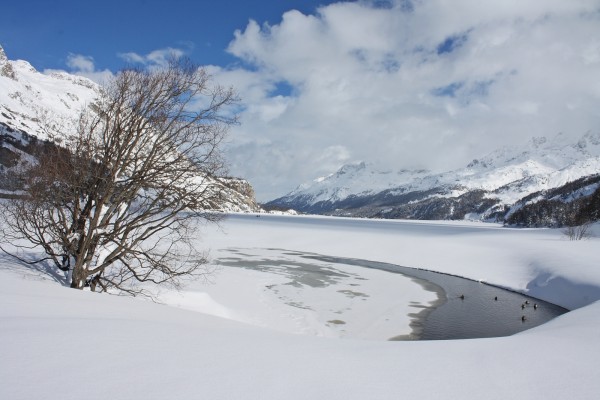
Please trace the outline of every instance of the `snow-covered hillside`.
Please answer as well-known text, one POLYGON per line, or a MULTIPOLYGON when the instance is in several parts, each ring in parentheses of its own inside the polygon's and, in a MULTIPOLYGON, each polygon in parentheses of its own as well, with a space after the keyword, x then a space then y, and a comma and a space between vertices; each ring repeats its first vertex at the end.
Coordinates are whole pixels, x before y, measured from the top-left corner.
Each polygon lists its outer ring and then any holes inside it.
POLYGON ((7 127, 16 131, 22 131, 43 140, 47 138, 47 131, 46 124, 50 123, 60 127, 64 124, 72 123, 74 118, 89 104, 100 95, 100 87, 89 79, 62 72, 54 72, 48 75, 39 72, 25 60, 10 61, 0 45, 0 122, 7 127))
MULTIPOLYGON (((433 203, 436 198, 442 202, 475 193, 478 201, 472 206, 461 204, 465 209, 460 218, 476 213, 484 219, 497 210, 509 207, 524 197, 533 193, 559 187, 583 177, 600 173, 600 132, 586 132, 577 141, 569 141, 562 133, 549 138, 541 137, 532 139, 525 148, 504 147, 471 162, 465 168, 439 173, 421 170, 381 171, 373 165, 364 162, 344 166, 335 173, 301 185, 290 193, 268 204, 291 207, 301 211, 332 214, 388 217, 387 213, 399 206, 417 204, 421 202, 433 203)), ((438 219, 434 216, 409 213, 400 217, 438 219)), ((441 219, 456 219, 453 215, 441 213, 441 219)))
MULTIPOLYGON (((47 74, 39 72, 24 60, 10 61, 0 45, 0 193, 8 194, 15 189, 10 182, 10 169, 29 158, 29 149, 37 141, 48 140, 48 130, 55 132, 74 130, 79 114, 101 94, 101 87, 87 78, 56 71, 47 74)), ((255 201, 253 189, 247 181, 235 178, 221 178, 211 182, 223 195, 223 203, 213 205, 217 210, 231 212, 258 212, 262 211, 255 201)))

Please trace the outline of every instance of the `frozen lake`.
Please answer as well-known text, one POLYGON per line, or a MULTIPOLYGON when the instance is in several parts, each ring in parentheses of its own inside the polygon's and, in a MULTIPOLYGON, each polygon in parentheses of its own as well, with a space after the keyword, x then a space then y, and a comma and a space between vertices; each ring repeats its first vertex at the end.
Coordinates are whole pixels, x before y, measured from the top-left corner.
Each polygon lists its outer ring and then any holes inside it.
MULTIPOLYGON (((278 298, 288 306, 313 311, 316 319, 320 319, 328 326, 336 327, 343 336, 356 337, 368 330, 375 336, 389 335, 400 316, 406 309, 398 300, 406 301, 406 305, 414 310, 406 315, 410 318, 411 333, 397 331, 389 340, 442 340, 508 336, 542 324, 566 312, 562 307, 518 293, 464 278, 385 263, 356 259, 349 259, 275 249, 254 250, 264 256, 259 257, 244 249, 231 249, 231 257, 219 259, 219 264, 228 267, 235 267, 288 277, 286 282, 265 286, 278 298), (365 287, 365 279, 353 266, 385 271, 392 275, 383 278, 394 282, 390 292, 382 292, 375 286, 365 287), (407 288, 415 284, 421 285, 422 290, 435 293, 438 299, 428 302, 419 302, 406 297, 407 288), (340 283, 352 273, 354 282, 345 287, 340 283), (379 297, 382 301, 378 305, 368 304, 371 297, 379 297), (341 302, 340 294, 350 299, 341 302), (315 296, 314 290, 325 292, 315 296), (398 280, 398 275, 407 278, 398 280)), ((416 300, 419 294, 413 293, 416 300)))
POLYGON ((468 273, 474 271, 484 276, 488 273, 486 261, 478 252, 489 251, 489 244, 513 238, 524 231, 506 229, 496 224, 363 220, 341 218, 238 215, 232 215, 223 222, 220 228, 209 232, 204 239, 212 250, 213 263, 219 270, 210 277, 211 284, 192 283, 181 293, 169 293, 161 299, 169 304, 254 325, 291 333, 317 336, 385 340, 464 338, 506 336, 539 325, 567 311, 560 307, 475 281, 422 270, 439 268, 443 271, 445 261, 455 258, 462 259, 468 273), (403 263, 403 258, 419 258, 420 263, 403 263), (432 265, 425 264, 433 255, 438 262, 432 265), (469 251, 462 250, 465 240, 469 246, 469 251), (420 246, 409 246, 416 240, 420 246), (522 308, 526 301, 531 303, 522 308))

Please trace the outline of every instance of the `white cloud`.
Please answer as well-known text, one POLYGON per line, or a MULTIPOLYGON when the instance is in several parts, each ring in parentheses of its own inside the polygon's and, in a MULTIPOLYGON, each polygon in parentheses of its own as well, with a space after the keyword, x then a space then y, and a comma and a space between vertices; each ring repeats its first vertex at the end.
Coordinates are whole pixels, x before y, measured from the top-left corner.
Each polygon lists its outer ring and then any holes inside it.
MULTIPOLYGON (((70 53, 67 57, 66 64, 69 69, 69 73, 85 77, 97 83, 102 84, 113 78, 113 74, 109 69, 99 70, 96 69, 93 57, 77 54, 70 53)), ((45 70, 44 73, 49 73, 54 72, 54 70, 45 70)))
MULTIPOLYGON (((141 55, 133 52, 117 54, 118 56, 126 62, 132 64, 139 64, 147 68, 157 68, 166 66, 169 60, 173 58, 177 59, 186 55, 188 50, 176 48, 169 47, 155 50, 147 54, 141 55)), ((100 84, 104 84, 114 76, 113 72, 107 69, 101 70, 96 70, 95 61, 93 57, 79 54, 69 53, 66 60, 66 64, 69 73, 85 77, 100 84)), ((51 73, 58 70, 46 69, 44 73, 51 73)), ((192 43, 187 45, 192 48, 192 43)))
POLYGON ((91 56, 78 55, 74 54, 69 54, 67 61, 67 66, 73 70, 88 73, 95 71, 94 61, 91 56))
POLYGON ((336 3, 319 9, 317 15, 304 15, 297 11, 285 13, 280 24, 271 26, 251 21, 243 31, 236 32, 228 50, 243 62, 243 67, 225 69, 213 67, 216 80, 237 87, 246 106, 229 149, 233 172, 249 178, 255 186, 259 199, 267 200, 283 194, 302 182, 329 173, 346 161, 377 161, 391 168, 417 167, 454 168, 507 142, 522 142, 533 136, 552 135, 560 131, 575 136, 600 127, 600 70, 598 66, 598 38, 600 34, 600 17, 598 1, 533 0, 529 1, 507 0, 499 2, 424 0, 410 2, 405 1, 390 2, 390 7, 377 7, 370 1, 336 3), (282 92, 282 85, 291 89, 282 92))
POLYGON ((167 65, 170 59, 176 59, 184 56, 187 52, 182 49, 167 47, 168 48, 159 49, 152 51, 145 55, 141 55, 134 52, 120 53, 119 57, 125 61, 132 64, 140 64, 144 66, 152 68, 155 67, 163 67, 167 65))

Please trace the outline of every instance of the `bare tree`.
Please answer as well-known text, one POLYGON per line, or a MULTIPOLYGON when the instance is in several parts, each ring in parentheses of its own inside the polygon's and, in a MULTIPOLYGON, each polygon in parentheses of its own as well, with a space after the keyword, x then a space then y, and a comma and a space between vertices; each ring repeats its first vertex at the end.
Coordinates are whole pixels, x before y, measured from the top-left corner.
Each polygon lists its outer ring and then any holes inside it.
POLYGON ((589 239, 592 235, 591 230, 592 224, 591 220, 586 222, 583 222, 579 225, 571 225, 563 228, 563 234, 567 237, 572 241, 577 240, 589 239))
POLYGON ((6 221, 3 238, 12 242, 24 239, 32 246, 43 249, 45 256, 36 261, 46 261, 65 274, 70 287, 105 291, 114 288, 134 294, 143 292, 138 282, 171 283, 177 285, 181 276, 206 273, 206 256, 191 243, 203 221, 216 221, 219 216, 210 210, 222 200, 216 177, 225 172, 220 146, 230 125, 235 122, 235 116, 227 112, 237 99, 233 90, 214 85, 206 71, 187 61, 174 60, 165 68, 158 70, 123 70, 103 91, 103 95, 81 115, 74 132, 61 132, 51 136, 56 145, 41 146, 33 165, 23 172, 24 196, 4 203, 3 211, 6 221))

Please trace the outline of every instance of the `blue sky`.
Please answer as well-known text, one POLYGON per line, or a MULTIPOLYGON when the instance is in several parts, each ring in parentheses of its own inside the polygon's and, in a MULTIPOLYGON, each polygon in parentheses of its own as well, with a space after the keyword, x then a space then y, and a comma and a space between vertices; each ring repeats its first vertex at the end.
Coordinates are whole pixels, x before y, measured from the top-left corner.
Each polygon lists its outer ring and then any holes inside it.
POLYGON ((553 137, 559 132, 575 141, 587 132, 600 129, 600 0, 489 0, 368 0, 346 1, 280 0, 253 2, 238 0, 188 1, 45 1, 4 1, 0 11, 0 42, 10 59, 25 59, 40 71, 61 69, 102 81, 127 64, 160 65, 168 54, 187 56, 208 69, 218 83, 236 88, 242 100, 239 126, 233 127, 226 149, 231 174, 250 180, 260 202, 284 195, 301 183, 333 172, 346 163, 372 162, 382 169, 425 168, 437 171, 461 167, 503 145, 525 145, 532 137, 553 137))
POLYGON ((92 56, 98 69, 119 70, 125 62, 117 54, 132 52, 146 54, 156 49, 169 48, 185 49, 188 56, 198 63, 224 65, 240 61, 226 52, 227 45, 233 40, 235 29, 244 29, 250 19, 263 23, 278 24, 285 10, 296 9, 306 13, 314 13, 317 7, 333 2, 325 0, 278 0, 256 1, 230 0, 105 0, 101 1, 45 0, 4 1, 0 15, 0 42, 13 59, 26 59, 39 70, 65 68, 68 54, 79 54, 92 56))

